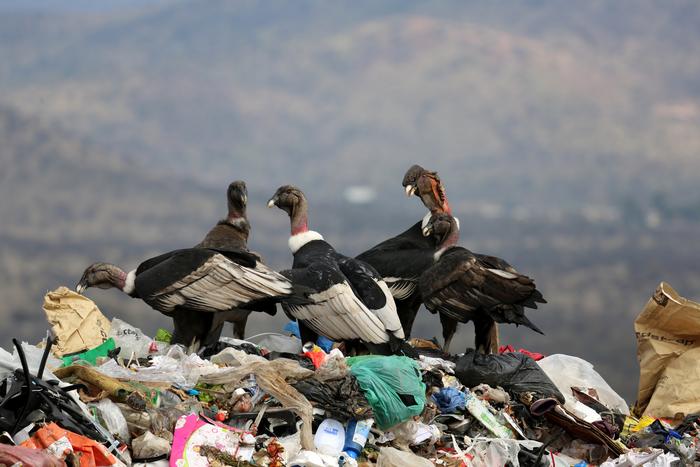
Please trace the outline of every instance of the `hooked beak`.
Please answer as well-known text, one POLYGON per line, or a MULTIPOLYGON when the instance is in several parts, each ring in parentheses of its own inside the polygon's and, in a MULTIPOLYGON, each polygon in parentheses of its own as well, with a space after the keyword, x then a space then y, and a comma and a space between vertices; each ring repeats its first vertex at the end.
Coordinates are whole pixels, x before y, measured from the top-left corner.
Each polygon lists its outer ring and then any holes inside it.
POLYGON ((276 200, 277 199, 273 198, 269 200, 267 204, 267 207, 270 208, 274 207, 276 204, 276 200))
POLYGON ((76 287, 76 291, 77 293, 82 295, 84 291, 88 288, 84 283, 80 282, 81 283, 78 283, 76 287))
POLYGON ((405 187, 406 196, 410 197, 411 196, 416 192, 417 188, 415 185, 412 185, 410 184, 405 187))
POLYGON ((422 228, 422 232, 423 236, 427 237, 431 234, 433 230, 432 225, 428 224, 422 228))

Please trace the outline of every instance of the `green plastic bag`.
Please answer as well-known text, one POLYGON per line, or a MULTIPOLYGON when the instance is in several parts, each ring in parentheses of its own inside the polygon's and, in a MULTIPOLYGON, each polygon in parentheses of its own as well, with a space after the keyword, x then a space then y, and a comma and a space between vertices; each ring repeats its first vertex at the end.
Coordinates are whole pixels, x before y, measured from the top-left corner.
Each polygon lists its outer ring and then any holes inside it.
POLYGON ((86 362, 94 366, 98 357, 107 357, 109 352, 115 348, 115 342, 113 338, 109 338, 100 345, 84 352, 77 354, 70 355, 62 357, 63 366, 68 366, 80 361, 86 362))
POLYGON ((401 356, 364 356, 347 358, 346 363, 351 367, 350 372, 357 380, 373 410, 376 423, 380 429, 385 430, 422 413, 426 400, 425 392, 427 388, 423 382, 418 364, 412 359, 401 356))

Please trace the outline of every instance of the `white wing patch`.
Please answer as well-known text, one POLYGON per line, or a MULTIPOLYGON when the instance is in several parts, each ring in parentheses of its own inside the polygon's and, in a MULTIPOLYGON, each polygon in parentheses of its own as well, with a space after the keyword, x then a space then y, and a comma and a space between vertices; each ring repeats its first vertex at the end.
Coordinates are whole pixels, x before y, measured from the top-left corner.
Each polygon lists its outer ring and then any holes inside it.
POLYGON ((183 306, 195 310, 212 312, 229 310, 259 299, 283 296, 291 294, 292 286, 289 280, 280 274, 259 262, 252 268, 246 267, 236 263, 221 254, 215 254, 196 270, 156 294, 148 297, 148 301, 153 301, 157 303, 162 311, 167 313, 172 311, 176 306, 183 306))
POLYGON ((333 340, 341 340, 360 339, 366 342, 378 344, 384 343, 389 340, 385 325, 380 317, 364 305, 354 293, 350 285, 346 281, 335 285, 324 291, 308 296, 314 303, 306 305, 283 305, 296 319, 305 320, 307 325, 316 332, 333 340))
POLYGON ((410 279, 391 277, 384 277, 383 280, 389 288, 391 294, 395 300, 399 300, 406 299, 416 291, 417 287, 417 279, 410 279))
POLYGON ((488 271, 501 277, 508 279, 515 279, 519 276, 516 274, 514 274, 510 272, 499 269, 497 269, 487 268, 488 271))
POLYGON ((372 310, 379 318, 384 325, 384 328, 390 332, 396 337, 402 339, 404 338, 404 333, 397 311, 395 303, 390 290, 386 283, 382 280, 377 281, 375 280, 385 295, 386 301, 385 306, 377 310, 372 310))

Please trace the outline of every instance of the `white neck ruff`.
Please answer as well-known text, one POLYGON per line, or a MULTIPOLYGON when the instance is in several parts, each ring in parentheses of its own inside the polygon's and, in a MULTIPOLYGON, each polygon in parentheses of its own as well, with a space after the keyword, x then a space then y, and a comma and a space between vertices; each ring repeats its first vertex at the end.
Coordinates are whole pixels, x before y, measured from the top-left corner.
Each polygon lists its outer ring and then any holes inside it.
POLYGON ((324 240, 323 236, 319 233, 315 231, 307 231, 305 232, 290 236, 288 243, 290 249, 293 255, 294 254, 305 245, 310 242, 316 240, 324 240))

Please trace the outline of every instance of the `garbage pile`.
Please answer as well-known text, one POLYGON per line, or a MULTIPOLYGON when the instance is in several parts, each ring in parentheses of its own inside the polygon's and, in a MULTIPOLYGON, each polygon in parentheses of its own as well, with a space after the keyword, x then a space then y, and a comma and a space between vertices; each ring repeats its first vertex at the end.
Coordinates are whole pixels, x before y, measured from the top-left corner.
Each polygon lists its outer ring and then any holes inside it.
POLYGON ((636 321, 642 370, 640 398, 631 415, 628 405, 587 362, 573 356, 540 354, 502 346, 500 354, 444 354, 434 341, 413 339, 409 342, 419 357, 363 355, 346 357, 338 344, 325 340, 303 345, 292 322, 282 334, 268 333, 245 340, 222 338, 214 349, 198 353, 169 343, 169 332, 160 329, 154 339, 120 319, 107 320, 90 300, 62 287, 47 295, 45 306, 51 327, 50 335, 37 346, 15 340, 13 353, 0 349, 0 466, 319 466, 378 466, 382 467, 457 466, 657 466, 694 465, 697 455, 700 408, 696 375, 687 366, 695 350, 700 322, 688 327, 699 316, 700 306, 681 297, 666 284, 661 285, 636 321), (670 379, 684 368, 687 385, 669 395, 670 379), (667 317, 683 324, 670 330, 667 317))

